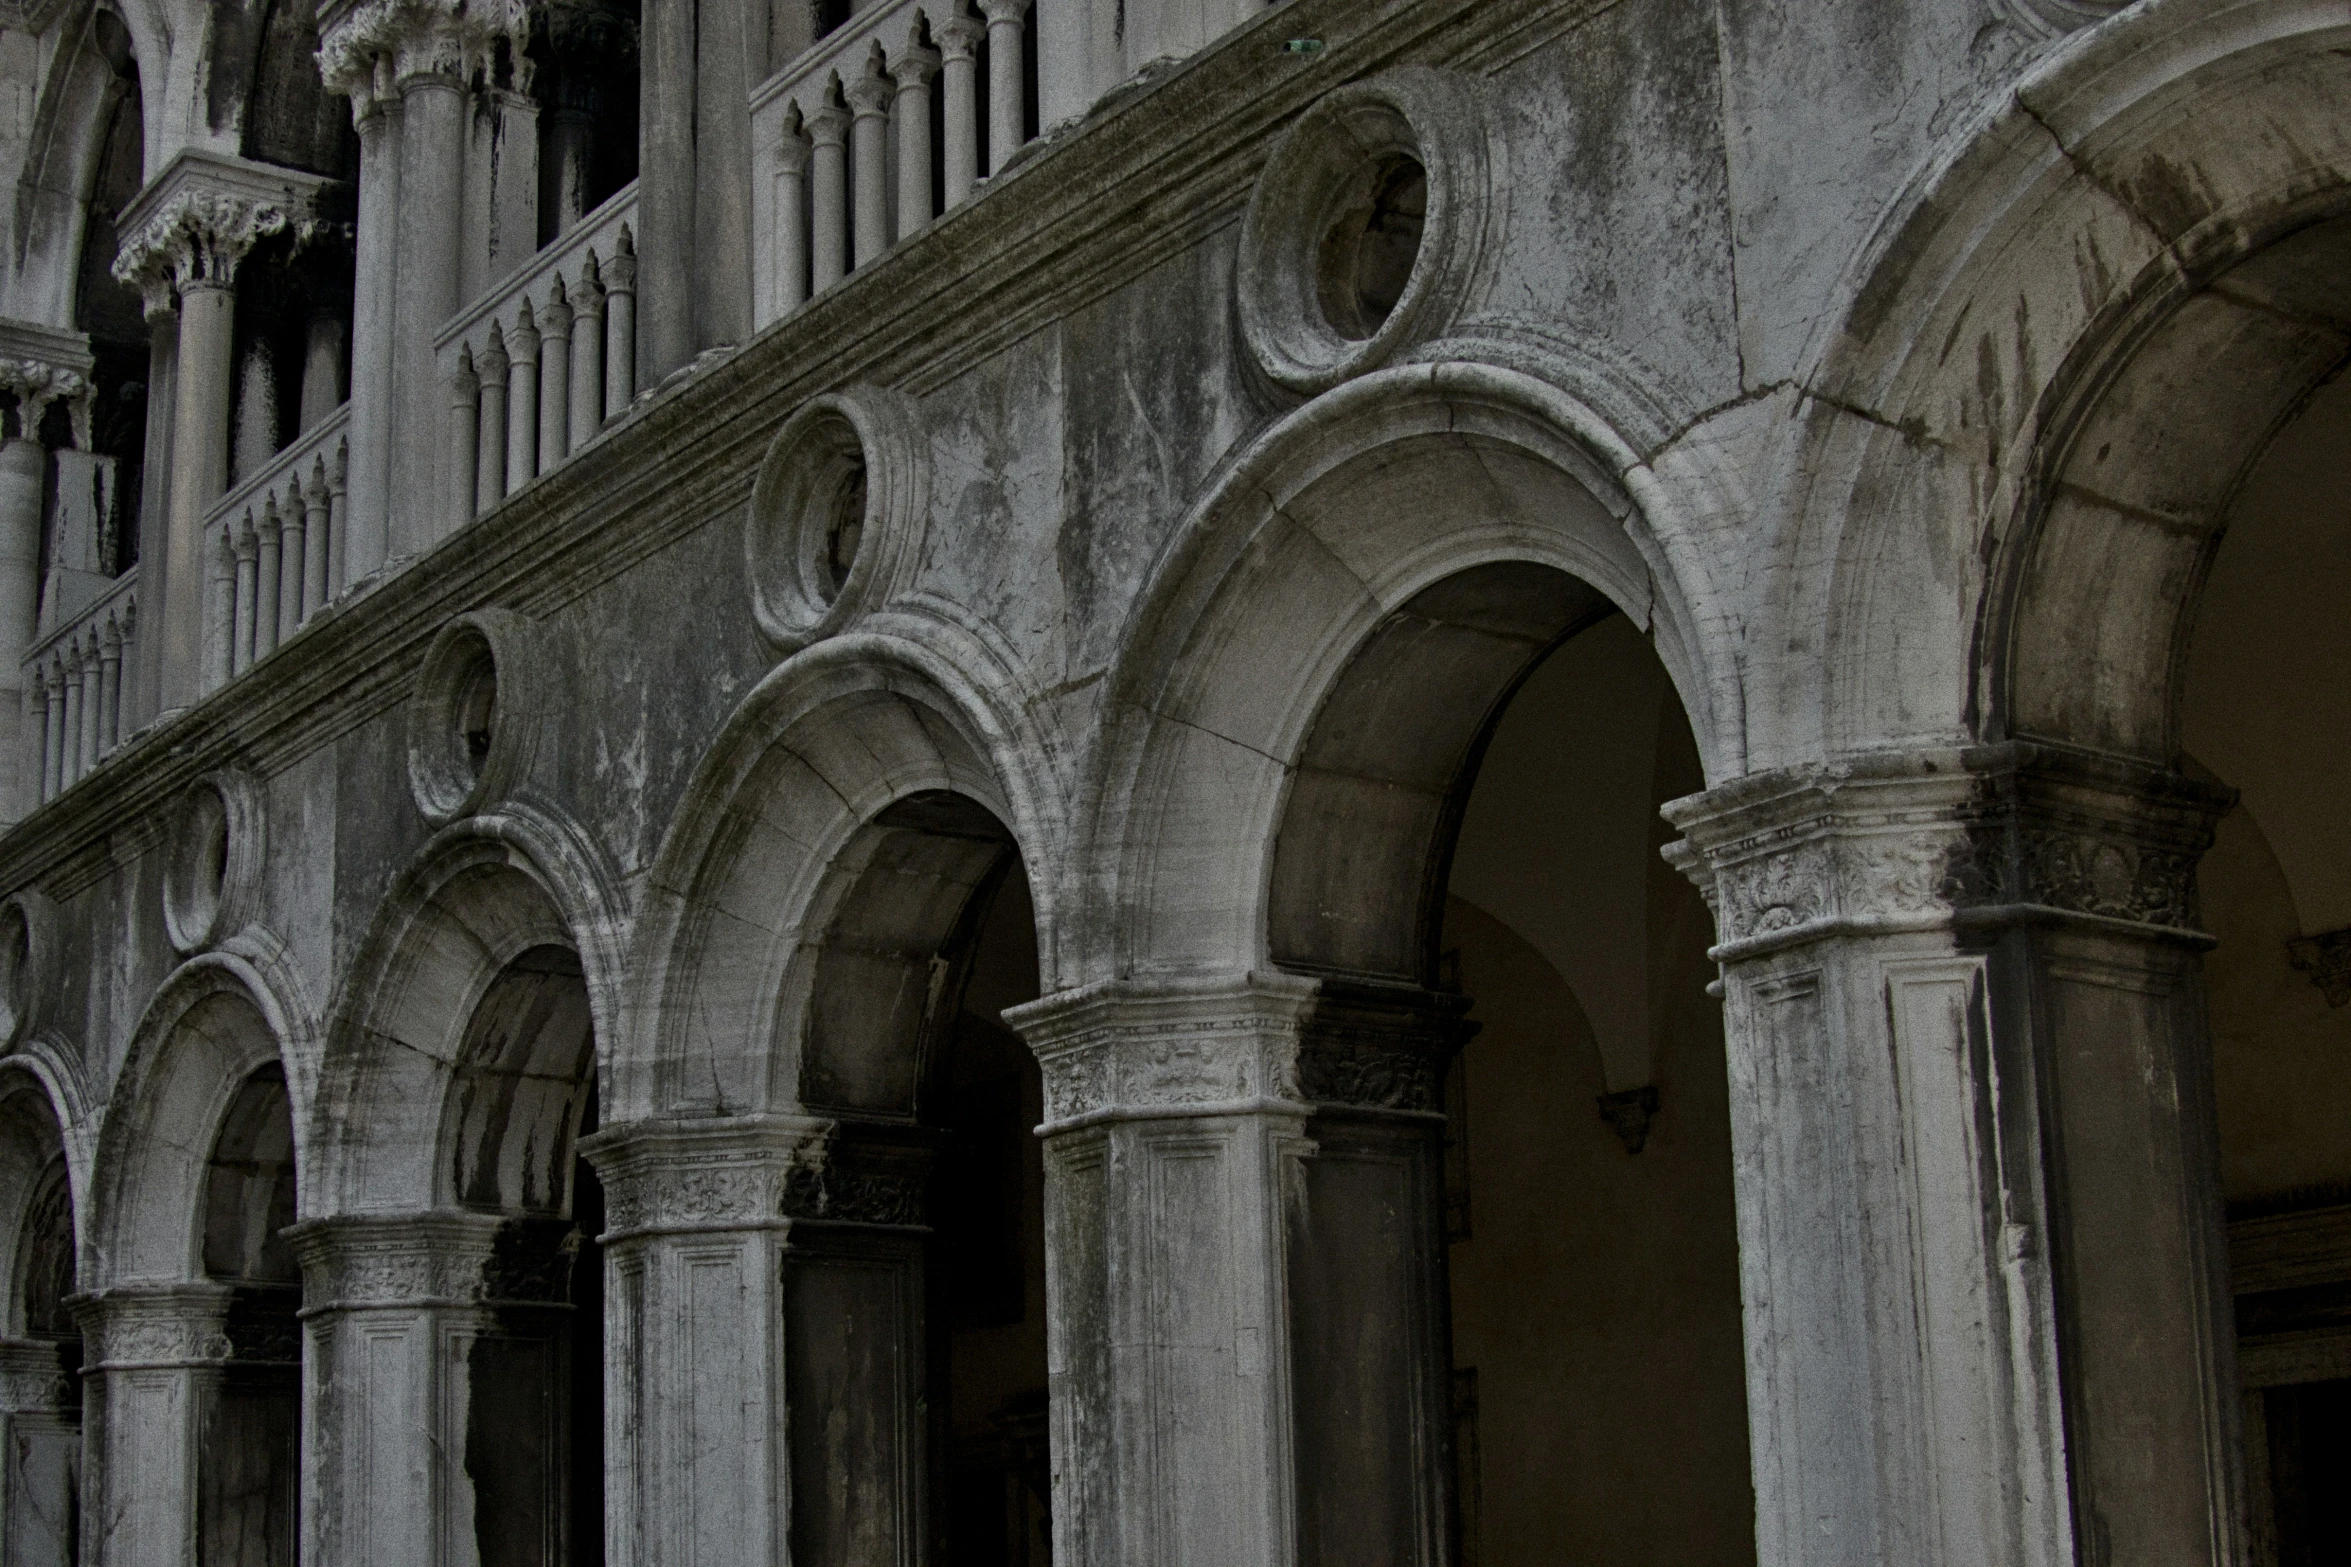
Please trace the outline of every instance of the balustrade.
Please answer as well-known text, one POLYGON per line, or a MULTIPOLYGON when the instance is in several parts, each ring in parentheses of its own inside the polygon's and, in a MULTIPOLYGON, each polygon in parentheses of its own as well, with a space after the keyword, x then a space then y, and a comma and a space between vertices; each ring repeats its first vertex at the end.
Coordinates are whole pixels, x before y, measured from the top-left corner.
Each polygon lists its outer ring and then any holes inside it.
POLYGON ((24 661, 28 776, 38 778, 38 799, 44 803, 98 765, 127 738, 125 673, 134 655, 138 631, 137 567, 125 572, 81 612, 33 644, 24 661))
POLYGON ((278 454, 270 464, 223 499, 206 517, 204 558, 207 562, 204 689, 213 690, 291 637, 334 597, 338 562, 347 545, 348 406, 347 404, 278 454))
POLYGON ((897 0, 860 11, 762 85, 752 99, 753 136, 765 177, 755 187, 755 231, 767 263, 758 282, 758 319, 764 323, 789 313, 973 195, 984 176, 1000 173, 1026 139, 1034 116, 1026 32, 1030 0, 980 0, 981 17, 965 11, 965 0, 897 0))
POLYGON ((445 531, 461 526, 567 459, 627 408, 635 395, 636 338, 634 226, 637 187, 631 183, 443 328, 435 347, 449 394, 450 492, 446 498, 445 531))

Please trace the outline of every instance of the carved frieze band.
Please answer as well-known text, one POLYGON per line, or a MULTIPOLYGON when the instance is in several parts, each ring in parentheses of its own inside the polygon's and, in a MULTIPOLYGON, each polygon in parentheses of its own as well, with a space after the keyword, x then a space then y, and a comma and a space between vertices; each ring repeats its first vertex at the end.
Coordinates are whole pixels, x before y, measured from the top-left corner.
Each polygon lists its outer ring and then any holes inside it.
POLYGON ((225 1287, 198 1287, 82 1297, 75 1309, 84 1339, 84 1366, 91 1371, 224 1364, 234 1358, 236 1350, 226 1323, 231 1294, 225 1287))
POLYGON ((1438 1110, 1443 1066, 1465 1031, 1463 998, 1394 987, 1357 987, 1281 975, 1251 975, 1245 982, 1152 990, 1113 985, 1046 999, 1006 1014, 1036 1049, 1043 1073, 1047 1130, 1109 1116, 1141 1117, 1212 1110, 1340 1108, 1428 1113, 1438 1110))
POLYGON ((792 1116, 761 1116, 699 1125, 662 1122, 608 1128, 585 1146, 605 1185, 608 1232, 613 1235, 767 1226, 790 1220, 883 1226, 915 1226, 924 1223, 930 1151, 913 1129, 792 1116))
POLYGON ((2226 791, 2130 762, 2011 744, 1745 779, 1669 806, 1666 814, 1687 835, 1666 857, 1699 885, 1718 916, 1719 956, 1730 959, 1837 932, 1929 928, 1971 915, 1987 918, 2030 911, 2084 917, 2191 935, 2198 927, 2194 874, 2215 822, 2233 801, 2226 791))
POLYGON ((555 1302, 567 1299, 576 1234, 568 1221, 449 1212, 320 1219, 295 1226, 289 1234, 305 1274, 305 1300, 312 1308, 508 1302, 555 1302))

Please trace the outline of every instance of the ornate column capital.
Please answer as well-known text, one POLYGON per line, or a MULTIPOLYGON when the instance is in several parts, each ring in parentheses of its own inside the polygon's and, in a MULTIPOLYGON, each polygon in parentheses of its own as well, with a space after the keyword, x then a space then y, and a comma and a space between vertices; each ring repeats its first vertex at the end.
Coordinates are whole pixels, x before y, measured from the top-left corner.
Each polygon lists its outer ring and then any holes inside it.
POLYGON ((1473 1026, 1463 1022, 1468 998, 1404 987, 1318 980, 1280 972, 1147 984, 1119 981, 1062 993, 1010 1010, 1007 1019, 1035 1049, 1043 1073, 1047 1133, 1106 1121, 1265 1111, 1298 1116, 1334 1110, 1438 1115, 1442 1068, 1473 1026))
POLYGON ((934 1137, 918 1128, 769 1113, 741 1117, 648 1119, 610 1127, 583 1141, 582 1150, 605 1184, 610 1240, 652 1235, 788 1227, 795 1221, 902 1227, 924 1223, 925 1194, 934 1137))
POLYGON ((86 334, 58 330, 0 317, 0 390, 13 394, 18 402, 23 436, 33 437, 49 404, 65 400, 72 409, 75 445, 85 450, 90 446, 89 404, 93 389, 94 359, 86 334))
POLYGON ((550 1303, 566 1300, 575 1233, 567 1220, 440 1209, 401 1213, 349 1215, 306 1221, 286 1231, 304 1271, 306 1311, 550 1303))
POLYGON ((226 1323, 233 1292, 230 1286, 206 1281, 111 1288, 75 1297, 71 1304, 84 1337, 84 1368, 88 1371, 210 1367, 225 1364, 237 1355, 226 1323))
POLYGON ((126 236, 111 269, 117 279, 142 291, 150 317, 167 307, 170 294, 196 288, 227 288, 244 256, 263 237, 291 230, 304 239, 317 229, 315 214, 323 177, 190 148, 181 154, 124 209, 119 226, 126 236))
POLYGON ((350 97, 355 122, 361 121, 415 80, 436 79, 461 87, 489 64, 493 45, 501 38, 509 41, 518 60, 530 31, 530 6, 518 0, 331 0, 319 9, 319 65, 326 86, 350 97))
POLYGON ((79 1409, 81 1395, 73 1373, 78 1369, 81 1347, 69 1338, 0 1339, 0 1413, 27 1413, 48 1410, 79 1409))
POLYGON ((2022 922, 2077 921, 2200 945, 2194 869, 2233 793, 2142 762, 2022 742, 1864 757, 1836 764, 1755 775, 1667 805, 1665 815, 1685 836, 1665 856, 1697 884, 1716 914, 1719 961, 1732 962, 1832 936, 1999 926, 2022 922))

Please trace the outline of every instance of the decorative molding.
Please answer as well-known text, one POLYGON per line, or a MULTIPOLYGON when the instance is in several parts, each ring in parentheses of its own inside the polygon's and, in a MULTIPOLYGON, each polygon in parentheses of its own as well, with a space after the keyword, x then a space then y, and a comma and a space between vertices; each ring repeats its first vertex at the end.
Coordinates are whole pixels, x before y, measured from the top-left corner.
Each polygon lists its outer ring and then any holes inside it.
POLYGON ((838 630, 903 593, 920 561, 930 506, 930 452, 918 407, 905 395, 862 384, 814 399, 785 422, 762 461, 745 522, 744 548, 756 621, 770 641, 787 653, 838 630), (843 515, 844 503, 863 498, 854 523, 843 515), (841 535, 855 528, 844 557, 841 535))
POLYGON ((2047 39, 2059 37, 2109 17, 2125 8, 2131 0, 1994 0, 1994 8, 2000 16, 2029 37, 2047 39))
POLYGON ((1700 887, 1717 917, 1719 961, 1732 961, 1822 937, 2042 916, 2087 918, 2200 943, 2194 869, 2232 795, 2141 763, 2013 742, 1996 746, 1866 758, 1831 767, 1759 775, 1668 805, 1666 815, 1687 836, 1664 854, 1700 887))
POLYGON ((90 400, 94 391, 94 358, 86 333, 63 331, 0 317, 0 389, 18 399, 20 428, 25 438, 35 437, 48 405, 61 401, 70 404, 76 448, 90 448, 90 400))
POLYGON ((650 1232, 768 1227, 794 1221, 912 1227, 925 1222, 933 1134, 902 1123, 865 1123, 785 1115, 763 1115, 702 1120, 654 1120, 614 1125, 583 1141, 582 1152, 595 1165, 605 1186, 608 1232, 615 1238, 650 1232))
POLYGON ((117 227, 125 236, 111 268, 118 281, 141 290, 150 316, 168 307, 172 294, 196 287, 228 288, 243 257, 263 238, 292 229, 301 243, 319 232, 315 214, 325 177, 194 148, 184 149, 123 209, 117 227))
POLYGON ((176 952, 184 956, 213 947, 251 923, 258 916, 267 851, 266 813, 259 784, 242 769, 226 768, 202 776, 183 793, 168 830, 162 885, 165 930, 176 952))
POLYGON ((39 892, 27 887, 0 901, 0 1050, 14 1050, 47 1018, 56 972, 58 915, 55 903, 39 892))
POLYGON ((1448 331, 1469 307, 1491 237, 1503 230, 1504 195, 1493 175, 1478 85, 1472 77, 1422 66, 1407 66, 1336 89, 1314 105, 1289 129, 1259 175, 1244 219, 1236 278, 1241 333, 1259 368, 1280 386, 1311 395, 1388 362, 1405 348, 1448 331), (1329 241, 1369 192, 1380 168, 1409 157, 1427 176, 1422 231, 1401 293, 1377 324, 1333 322, 1329 297, 1329 241))
POLYGON ((1637 1155, 1642 1152, 1659 1107, 1658 1089, 1651 1084, 1631 1089, 1600 1094, 1595 1099, 1602 1120, 1624 1145, 1628 1154, 1637 1155))
POLYGON ((519 62, 529 38, 531 6, 524 0, 331 0, 318 8, 319 47, 317 54, 321 77, 329 90, 349 97, 355 122, 366 118, 378 102, 397 96, 403 84, 420 77, 434 77, 461 85, 489 67, 495 43, 504 38, 519 62))
POLYGON ((2332 1009, 2351 1004, 2351 926, 2312 935, 2290 938, 2287 944, 2289 962, 2293 968, 2307 972, 2332 1009))
POLYGON ((225 1323, 233 1292, 229 1286, 206 1283, 112 1289, 76 1297, 72 1304, 83 1334, 86 1371, 101 1371, 218 1365, 233 1359, 235 1351, 225 1323))
POLYGON ((1120 982, 1052 996, 1007 1012, 1007 1021, 1024 1034, 1038 1055, 1044 1079, 1046 1130, 1067 1129, 1099 1118, 1274 1109, 1297 1114, 1336 1109, 1438 1114, 1443 1068, 1465 1034, 1468 998, 1401 987, 1360 985, 1279 974, 1252 974, 1239 979, 1150 987, 1120 982))
POLYGON ((536 622, 505 608, 483 608, 456 617, 434 638, 418 671, 409 713, 407 764, 412 794, 420 812, 435 826, 444 826, 512 798, 528 779, 548 717, 552 671, 540 648, 542 633, 536 622))
POLYGON ((286 1231, 304 1270, 306 1311, 428 1305, 470 1306, 553 1303, 568 1299, 570 1268, 578 1231, 569 1221, 541 1216, 498 1215, 455 1210, 430 1210, 412 1213, 355 1215, 307 1221, 286 1231))

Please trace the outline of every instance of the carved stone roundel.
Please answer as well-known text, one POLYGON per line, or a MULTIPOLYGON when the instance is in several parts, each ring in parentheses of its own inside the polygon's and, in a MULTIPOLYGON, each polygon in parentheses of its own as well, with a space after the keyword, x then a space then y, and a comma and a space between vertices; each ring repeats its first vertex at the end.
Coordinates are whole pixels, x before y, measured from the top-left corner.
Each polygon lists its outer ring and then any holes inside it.
POLYGON ((244 772, 231 769, 208 774, 189 787, 176 807, 166 841, 163 893, 166 932, 175 949, 184 955, 211 948, 252 921, 266 853, 265 818, 259 786, 244 772))
POLYGON ((538 626, 512 611, 490 607, 459 616, 440 631, 425 656, 411 704, 408 758, 412 795, 427 821, 443 826, 511 796, 529 774, 547 701, 548 673, 540 656, 538 626))
POLYGON ((787 653, 839 630, 853 618, 885 603, 903 588, 918 557, 929 500, 929 453, 915 405, 901 394, 866 385, 817 398, 786 421, 763 459, 746 521, 745 548, 755 617, 765 637, 787 653))
POLYGON ((1339 89, 1315 105, 1290 129, 1258 178, 1243 227, 1237 279, 1241 331, 1260 370, 1293 391, 1316 393, 1390 361, 1401 349, 1440 335, 1464 313, 1495 213, 1486 134, 1475 86, 1454 73, 1413 66, 1339 89))

